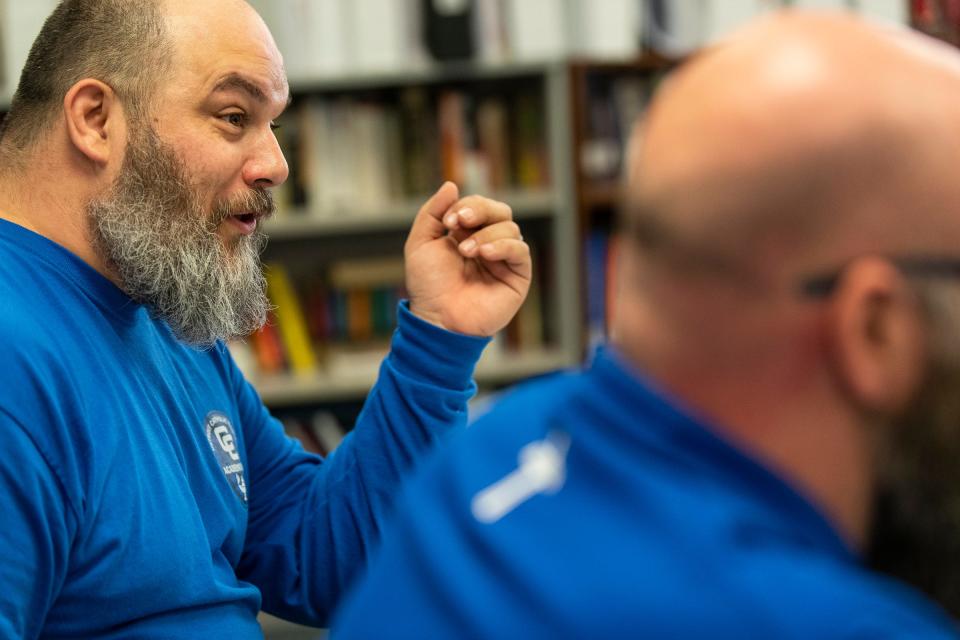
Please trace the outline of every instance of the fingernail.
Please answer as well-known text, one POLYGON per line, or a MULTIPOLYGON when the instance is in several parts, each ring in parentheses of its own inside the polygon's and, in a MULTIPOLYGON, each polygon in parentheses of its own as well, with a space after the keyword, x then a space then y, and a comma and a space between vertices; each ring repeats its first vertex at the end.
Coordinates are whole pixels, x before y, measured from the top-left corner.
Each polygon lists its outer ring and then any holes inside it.
POLYGON ((475 216, 475 212, 469 208, 461 209, 458 214, 461 220, 467 223, 472 222, 475 216))
POLYGON ((449 213, 444 219, 444 224, 448 227, 452 227, 456 226, 458 218, 456 213, 449 213))
POLYGON ((465 253, 469 253, 475 249, 477 245, 476 241, 472 239, 469 239, 460 244, 460 248, 461 252, 465 253))

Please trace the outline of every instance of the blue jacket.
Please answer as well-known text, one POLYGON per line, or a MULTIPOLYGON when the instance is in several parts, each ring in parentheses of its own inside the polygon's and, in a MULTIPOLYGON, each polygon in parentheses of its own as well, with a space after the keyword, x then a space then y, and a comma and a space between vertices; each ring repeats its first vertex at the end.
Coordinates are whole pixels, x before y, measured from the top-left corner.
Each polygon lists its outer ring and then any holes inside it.
POLYGON ((487 341, 451 334, 417 320, 403 307, 391 350, 352 436, 330 461, 304 452, 272 418, 222 346, 201 352, 179 343, 164 325, 69 251, 19 226, 0 221, 0 556, 0 638, 70 637, 95 638, 261 638, 255 616, 260 608, 305 623, 321 625, 379 536, 381 519, 391 504, 399 478, 447 431, 465 422, 466 402, 473 393, 472 368, 487 341))
POLYGON ((369 571, 333 622, 335 640, 392 638, 469 639, 652 638, 811 639, 956 638, 956 629, 941 611, 907 588, 865 570, 821 513, 791 486, 651 388, 612 351, 601 351, 591 369, 583 374, 562 374, 515 391, 423 466, 402 500, 369 571))

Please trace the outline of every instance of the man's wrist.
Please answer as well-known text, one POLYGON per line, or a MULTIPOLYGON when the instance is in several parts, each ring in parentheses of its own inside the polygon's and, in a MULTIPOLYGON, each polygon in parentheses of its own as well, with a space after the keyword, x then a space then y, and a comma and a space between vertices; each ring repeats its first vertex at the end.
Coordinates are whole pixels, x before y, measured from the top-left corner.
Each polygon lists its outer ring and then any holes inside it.
POLYGON ((424 380, 437 386, 459 390, 471 387, 474 368, 490 338, 471 336, 450 331, 440 325, 413 313, 410 309, 408 301, 402 301, 398 307, 398 327, 393 339, 390 360, 395 369, 403 375, 424 380))
POLYGON ((442 314, 424 309, 421 305, 418 305, 411 300, 407 300, 400 304, 406 304, 409 311, 413 316, 421 320, 445 331, 456 333, 452 331, 443 323, 442 314))

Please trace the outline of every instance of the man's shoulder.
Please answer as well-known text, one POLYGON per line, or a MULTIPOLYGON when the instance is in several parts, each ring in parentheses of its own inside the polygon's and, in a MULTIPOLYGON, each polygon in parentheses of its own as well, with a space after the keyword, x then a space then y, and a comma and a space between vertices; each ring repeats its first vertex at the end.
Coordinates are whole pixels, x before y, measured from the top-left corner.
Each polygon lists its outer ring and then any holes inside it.
POLYGON ((734 578, 730 591, 739 593, 742 601, 768 621, 772 628, 782 629, 785 637, 856 638, 959 638, 957 629, 941 609, 907 585, 876 573, 852 561, 788 546, 748 554, 749 558, 735 555, 730 558, 730 571, 734 578))

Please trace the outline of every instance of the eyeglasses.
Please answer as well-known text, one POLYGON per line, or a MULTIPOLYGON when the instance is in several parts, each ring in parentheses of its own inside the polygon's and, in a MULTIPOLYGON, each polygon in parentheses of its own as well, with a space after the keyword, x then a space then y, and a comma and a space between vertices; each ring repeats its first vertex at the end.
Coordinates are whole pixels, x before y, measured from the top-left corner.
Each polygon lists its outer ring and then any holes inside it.
MULTIPOLYGON (((898 258, 890 258, 889 262, 895 266, 906 275, 912 277, 941 278, 960 278, 960 258, 901 257, 900 257, 898 258)), ((835 289, 845 268, 833 272, 810 277, 803 280, 800 285, 800 291, 804 296, 821 298, 829 296, 835 289)))

